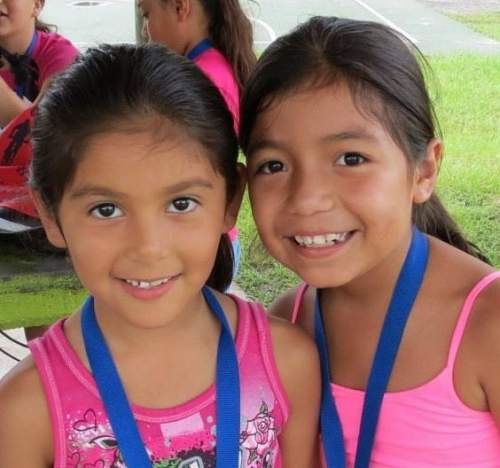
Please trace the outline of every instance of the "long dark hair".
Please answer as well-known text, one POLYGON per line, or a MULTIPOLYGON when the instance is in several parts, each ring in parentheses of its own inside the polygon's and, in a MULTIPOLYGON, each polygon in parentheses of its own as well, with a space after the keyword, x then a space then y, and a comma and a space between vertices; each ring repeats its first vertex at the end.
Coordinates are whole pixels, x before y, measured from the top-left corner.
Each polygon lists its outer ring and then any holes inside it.
MULTIPOLYGON (((313 17, 290 33, 280 38, 268 47, 259 60, 242 97, 240 141, 244 151, 248 148, 253 128, 258 117, 275 98, 301 88, 324 86, 341 81, 347 84, 356 105, 375 116, 383 125, 404 153, 411 167, 415 167, 425 156, 428 143, 439 133, 437 120, 426 86, 421 64, 429 67, 419 50, 392 29, 379 23, 331 17, 313 17)), ((412 213, 413 221, 421 230, 487 262, 488 260, 477 247, 465 238, 436 195, 432 194, 429 200, 421 204, 415 204, 412 213)))
POLYGON ((216 47, 227 59, 231 65, 241 91, 245 85, 256 62, 256 56, 253 50, 253 31, 252 24, 243 11, 238 0, 199 0, 210 21, 209 26, 209 31, 210 37, 216 47))
MULTIPOLYGON (((238 182, 237 165, 238 146, 231 116, 221 95, 211 82, 191 61, 158 45, 133 46, 129 45, 103 46, 89 50, 70 67, 55 78, 40 101, 35 117, 33 136, 34 153, 31 169, 31 185, 40 195, 44 203, 57 219, 57 210, 66 188, 74 176, 87 144, 92 137, 109 129, 120 128, 120 123, 131 123, 139 129, 148 130, 144 121, 150 121, 149 117, 159 118, 163 125, 175 125, 185 129, 188 135, 204 147, 214 169, 224 177, 226 184, 226 199, 231 201, 236 191, 238 182)), ((207 284, 220 291, 224 291, 230 284, 232 276, 232 250, 228 236, 224 234, 221 238, 216 260, 207 284)))

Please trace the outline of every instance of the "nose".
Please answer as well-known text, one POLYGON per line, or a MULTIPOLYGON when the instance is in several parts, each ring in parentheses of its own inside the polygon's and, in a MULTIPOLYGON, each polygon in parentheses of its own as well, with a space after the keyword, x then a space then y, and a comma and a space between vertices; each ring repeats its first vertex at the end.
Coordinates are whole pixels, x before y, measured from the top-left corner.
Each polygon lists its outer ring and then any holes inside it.
POLYGON ((289 212, 297 215, 306 216, 331 210, 336 205, 336 196, 332 180, 327 171, 314 171, 303 168, 297 168, 290 180, 288 190, 288 199, 287 204, 289 212))
POLYGON ((128 249, 129 257, 133 260, 140 263, 149 263, 157 261, 165 257, 167 249, 167 236, 162 228, 161 221, 157 216, 149 215, 144 215, 130 221, 130 223, 127 235, 128 239, 128 249))

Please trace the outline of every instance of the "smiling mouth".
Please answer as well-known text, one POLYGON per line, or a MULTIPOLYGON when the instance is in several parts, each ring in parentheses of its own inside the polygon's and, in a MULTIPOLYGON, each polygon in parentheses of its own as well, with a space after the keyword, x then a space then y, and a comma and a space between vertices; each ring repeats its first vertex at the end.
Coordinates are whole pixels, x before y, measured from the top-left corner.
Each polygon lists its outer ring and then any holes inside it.
POLYGON ((166 277, 155 280, 149 281, 143 280, 125 279, 121 280, 134 287, 141 289, 145 289, 145 290, 154 288, 165 284, 170 281, 174 277, 166 277))
POLYGON ((352 236, 354 231, 347 231, 343 232, 337 232, 327 233, 320 235, 308 236, 304 236, 296 235, 292 237, 296 244, 302 247, 309 248, 319 248, 328 247, 345 242, 352 236))

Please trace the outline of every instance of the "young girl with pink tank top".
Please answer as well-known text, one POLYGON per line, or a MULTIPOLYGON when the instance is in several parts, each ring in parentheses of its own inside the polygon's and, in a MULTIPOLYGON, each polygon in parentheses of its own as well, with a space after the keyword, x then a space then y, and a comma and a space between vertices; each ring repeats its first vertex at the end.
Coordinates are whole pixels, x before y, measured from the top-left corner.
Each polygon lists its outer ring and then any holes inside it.
POLYGON ((0 5, 0 129, 5 126, 14 118, 30 106, 35 100, 50 77, 63 70, 73 62, 78 53, 76 47, 66 38, 53 31, 51 26, 38 19, 46 0, 1 0, 0 5))
POLYGON ((226 233, 234 223, 244 187, 233 120, 222 98, 201 71, 187 59, 154 45, 138 47, 123 45, 91 49, 51 85, 39 104, 33 134, 32 192, 48 237, 56 247, 67 248, 77 275, 91 295, 77 312, 52 326, 43 337, 30 342, 32 354, 0 382, 0 467, 31 467, 230 468, 292 467, 309 468, 317 465, 317 431, 320 390, 319 362, 313 341, 304 332, 279 319, 268 320, 262 306, 223 293, 232 278, 231 247, 226 233))
MULTIPOLYGON (((253 31, 251 23, 244 13, 238 0, 139 0, 138 4, 142 12, 144 20, 144 36, 153 42, 162 44, 194 61, 220 91, 229 109, 233 115, 235 130, 239 131, 239 118, 240 94, 256 61, 256 57, 253 48, 253 31)), ((236 276, 241 258, 241 249, 238 237, 238 231, 236 226, 228 232, 232 242, 235 261, 234 275, 236 276)))
POLYGON ((298 324, 315 337, 321 358, 323 385, 321 412, 321 435, 327 467, 500 467, 500 278, 477 248, 463 237, 433 191, 442 154, 442 142, 436 137, 434 115, 414 47, 390 28, 376 23, 316 16, 266 49, 250 78, 242 100, 241 143, 247 156, 250 197, 259 234, 271 255, 298 274, 306 284, 281 296, 272 311, 298 324))

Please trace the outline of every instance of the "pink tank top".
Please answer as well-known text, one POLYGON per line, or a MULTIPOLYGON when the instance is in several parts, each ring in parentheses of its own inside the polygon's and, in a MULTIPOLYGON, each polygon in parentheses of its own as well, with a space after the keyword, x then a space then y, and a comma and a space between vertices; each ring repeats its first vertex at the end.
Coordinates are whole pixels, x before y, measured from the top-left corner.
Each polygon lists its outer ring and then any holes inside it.
MULTIPOLYGON (((77 48, 66 38, 54 32, 48 32, 38 31, 38 39, 34 50, 32 56, 38 67, 38 73, 37 86, 39 90, 44 83, 50 76, 63 70, 73 63, 79 52, 77 48)), ((11 89, 15 89, 14 75, 11 70, 1 69, 0 76, 4 79, 11 89)))
MULTIPOLYGON (((213 83, 218 88, 226 103, 226 104, 232 115, 234 124, 234 128, 237 134, 239 133, 239 121, 240 99, 239 90, 237 82, 231 66, 225 57, 215 48, 211 47, 195 58, 194 62, 213 83)), ((235 241, 238 237, 238 230, 235 225, 228 233, 230 240, 235 241)))
POLYGON ((225 101, 227 106, 233 117, 235 131, 239 133, 239 110, 240 98, 238 85, 233 71, 228 61, 223 54, 213 47, 211 47, 203 52, 194 59, 194 62, 214 84, 219 90, 225 101))
MULTIPOLYGON (((91 374, 79 359, 63 333, 63 321, 59 321, 42 337, 30 343, 33 356, 46 394, 51 418, 54 446, 54 468, 79 467, 95 467, 104 468, 125 467, 118 451, 115 438, 91 374)), ((233 297, 238 306, 238 323, 236 337, 236 346, 240 366, 241 398, 240 455, 242 468, 282 467, 278 437, 288 417, 289 404, 274 361, 269 327, 263 308, 259 305, 233 297)), ((172 467, 199 468, 215 467, 215 435, 216 429, 215 385, 191 400, 172 408, 154 409, 131 405, 154 468, 172 467)))
MULTIPOLYGON (((473 305, 478 295, 493 281, 500 278, 500 272, 494 272, 484 277, 469 293, 461 310, 452 338, 446 366, 436 377, 419 387, 409 390, 386 393, 382 405, 370 467, 376 468, 389 467, 420 468, 429 467, 500 468, 500 434, 491 413, 471 409, 462 403, 455 391, 453 381, 453 372, 456 355, 473 305)), ((348 463, 348 467, 353 467, 365 392, 333 384, 331 388, 336 402, 343 428, 348 463)), ((308 285, 301 285, 296 296, 291 322, 296 322, 308 285)))

